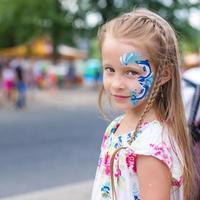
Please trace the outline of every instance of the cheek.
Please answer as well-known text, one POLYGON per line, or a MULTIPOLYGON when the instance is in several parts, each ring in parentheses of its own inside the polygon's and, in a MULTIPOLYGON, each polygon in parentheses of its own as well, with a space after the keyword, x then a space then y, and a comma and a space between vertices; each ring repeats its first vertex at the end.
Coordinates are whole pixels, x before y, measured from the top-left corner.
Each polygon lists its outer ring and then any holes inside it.
POLYGON ((134 90, 138 92, 141 90, 141 86, 138 81, 139 80, 133 80, 135 81, 131 81, 128 85, 129 85, 129 88, 130 92, 134 90))

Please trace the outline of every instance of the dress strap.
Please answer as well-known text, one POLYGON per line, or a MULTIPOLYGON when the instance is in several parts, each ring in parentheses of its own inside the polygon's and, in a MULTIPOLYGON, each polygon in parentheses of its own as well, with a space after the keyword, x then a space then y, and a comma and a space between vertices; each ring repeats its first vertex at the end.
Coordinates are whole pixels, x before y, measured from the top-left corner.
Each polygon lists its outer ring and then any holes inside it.
POLYGON ((111 177, 110 175, 111 181, 112 196, 112 200, 117 200, 117 196, 115 187, 114 178, 114 160, 117 153, 123 149, 127 149, 129 147, 123 146, 119 148, 114 151, 111 157, 110 164, 110 171, 111 177))

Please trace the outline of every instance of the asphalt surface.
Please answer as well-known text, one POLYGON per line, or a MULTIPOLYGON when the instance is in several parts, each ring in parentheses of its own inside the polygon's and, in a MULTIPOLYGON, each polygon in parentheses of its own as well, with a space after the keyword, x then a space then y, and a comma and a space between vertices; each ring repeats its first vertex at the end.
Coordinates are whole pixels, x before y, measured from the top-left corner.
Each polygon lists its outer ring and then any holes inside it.
POLYGON ((96 107, 97 93, 93 91, 74 91, 64 92, 54 91, 52 92, 39 92, 29 95, 28 107, 24 110, 16 110, 13 106, 1 106, 0 124, 0 199, 12 199, 16 196, 18 200, 37 200, 49 200, 48 195, 53 199, 53 195, 58 194, 56 200, 71 199, 71 197, 64 196, 72 192, 78 188, 82 188, 82 197, 72 198, 75 199, 84 199, 84 194, 87 200, 95 174, 102 136, 107 123, 98 112, 96 107), (83 192, 87 191, 87 195, 83 192), (40 193, 42 190, 42 196, 40 193))

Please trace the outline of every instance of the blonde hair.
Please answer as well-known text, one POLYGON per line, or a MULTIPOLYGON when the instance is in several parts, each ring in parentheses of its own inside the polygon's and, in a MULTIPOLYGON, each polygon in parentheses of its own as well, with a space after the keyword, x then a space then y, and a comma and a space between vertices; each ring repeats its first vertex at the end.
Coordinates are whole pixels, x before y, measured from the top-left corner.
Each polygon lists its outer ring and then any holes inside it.
MULTIPOLYGON (((131 41, 136 42, 143 50, 147 51, 151 62, 156 68, 156 73, 153 85, 149 94, 146 106, 139 120, 131 140, 130 143, 135 139, 135 133, 137 132, 143 121, 145 116, 152 107, 153 106, 157 106, 160 118, 164 118, 173 135, 171 135, 179 146, 183 160, 184 193, 184 200, 190 200, 196 198, 191 194, 194 194, 194 189, 196 185, 195 178, 194 178, 195 170, 191 147, 191 140, 187 128, 181 92, 181 87, 179 67, 179 54, 176 36, 174 31, 168 23, 162 18, 156 14, 146 9, 137 9, 132 12, 124 14, 108 22, 102 26, 99 32, 99 38, 100 46, 101 48, 107 35, 109 35, 117 39, 123 39, 128 40, 131 44, 131 41), (162 85, 161 82, 166 69, 170 72, 171 79, 162 85)), ((102 109, 102 98, 104 91, 103 86, 99 95, 99 105, 102 109)), ((114 182, 111 176, 111 180, 112 188, 114 182)), ((113 169, 111 165, 111 173, 113 169)))

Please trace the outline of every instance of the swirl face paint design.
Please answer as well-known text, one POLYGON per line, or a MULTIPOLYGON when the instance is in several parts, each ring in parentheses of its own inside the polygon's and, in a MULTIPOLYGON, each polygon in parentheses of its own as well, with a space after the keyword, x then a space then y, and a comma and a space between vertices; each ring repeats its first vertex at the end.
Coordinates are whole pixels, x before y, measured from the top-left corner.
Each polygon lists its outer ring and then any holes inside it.
POLYGON ((142 68, 145 73, 144 75, 138 77, 138 81, 141 87, 141 91, 138 93, 137 94, 136 90, 131 91, 131 101, 134 106, 138 104, 139 101, 144 99, 146 98, 151 87, 153 83, 153 75, 152 70, 150 64, 148 60, 142 60, 142 59, 139 54, 138 54, 134 52, 129 52, 120 57, 120 60, 123 66, 126 67, 130 64, 137 64, 142 68))

